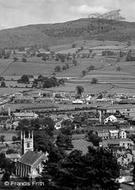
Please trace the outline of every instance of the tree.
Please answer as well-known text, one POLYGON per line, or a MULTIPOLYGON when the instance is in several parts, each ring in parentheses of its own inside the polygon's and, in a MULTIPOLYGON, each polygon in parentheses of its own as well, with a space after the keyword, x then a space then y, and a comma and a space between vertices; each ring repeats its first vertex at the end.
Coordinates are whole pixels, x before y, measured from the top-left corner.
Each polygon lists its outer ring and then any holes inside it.
POLYGON ((133 51, 129 50, 126 57, 126 61, 131 61, 132 58, 131 53, 133 51))
POLYGON ((61 79, 57 82, 61 85, 64 85, 65 84, 65 80, 63 79, 61 79))
POLYGON ((86 71, 84 69, 82 72, 82 73, 83 78, 86 74, 86 71))
POLYGON ((15 136, 13 136, 12 139, 13 142, 17 141, 19 139, 15 136))
POLYGON ((98 79, 96 78, 92 78, 91 83, 92 84, 97 84, 98 83, 98 79))
POLYGON ((73 59, 73 65, 76 66, 77 66, 77 60, 75 59, 73 59))
POLYGON ((132 165, 134 166, 133 171, 133 181, 135 184, 135 163, 132 165))
POLYGON ((88 153, 82 156, 82 152, 77 150, 72 151, 70 154, 59 160, 57 162, 49 163, 45 169, 46 172, 42 174, 43 179, 47 180, 46 175, 46 173, 49 177, 48 184, 49 185, 53 184, 54 189, 59 190, 57 189, 79 190, 90 190, 88 189, 94 190, 99 189, 108 190, 118 190, 119 186, 116 181, 116 180, 119 176, 119 167, 117 163, 117 161, 113 154, 108 150, 100 149, 102 148, 96 149, 89 147, 88 153), (51 181, 51 184, 49 184, 49 181, 51 181))
POLYGON ((6 85, 5 81, 2 81, 1 83, 1 87, 4 88, 6 87, 6 85))
POLYGON ((116 69, 116 71, 121 71, 121 67, 119 65, 116 69))
POLYGON ((131 43, 130 39, 127 43, 128 48, 130 45, 131 47, 131 43))
POLYGON ((71 140, 71 136, 69 135, 65 135, 61 133, 57 136, 56 144, 58 147, 63 149, 66 150, 73 148, 73 146, 71 140))
POLYGON ((61 67, 60 66, 56 66, 54 70, 56 71, 54 72, 60 72, 61 71, 61 67))
POLYGON ((91 71, 95 69, 95 66, 92 65, 88 67, 88 71, 91 71))
POLYGON ((14 173, 15 168, 13 162, 12 164, 11 160, 6 158, 5 155, 6 154, 1 153, 0 156, 0 160, 1 160, 0 164, 0 168, 3 169, 4 169, 5 173, 7 172, 8 173, 9 171, 10 176, 13 171, 14 173))
POLYGON ((46 134, 52 137, 53 136, 54 126, 55 124, 53 120, 49 117, 44 117, 46 118, 43 118, 41 122, 44 130, 46 131, 46 134))
POLYGON ((76 44, 74 42, 72 45, 72 48, 75 48, 76 46, 76 44))
POLYGON ((99 142, 101 142, 101 138, 99 137, 98 136, 96 132, 95 134, 95 132, 91 130, 91 131, 88 132, 86 136, 87 136, 88 141, 92 142, 94 146, 99 146, 99 142))
POLYGON ((77 96, 79 99, 84 91, 84 87, 82 86, 77 86, 76 88, 77 94, 77 96))
POLYGON ((21 121, 20 119, 17 129, 21 131, 28 131, 30 129, 31 125, 30 120, 26 119, 22 119, 21 121))
POLYGON ((64 65, 63 67, 62 67, 63 72, 64 71, 68 68, 64 65))
POLYGON ((6 152, 6 154, 12 154, 17 153, 17 151, 13 149, 8 149, 6 152))
POLYGON ((1 137, 0 135, 0 140, 2 143, 3 144, 5 140, 5 136, 3 134, 1 137))
POLYGON ((13 59, 14 62, 18 61, 18 59, 19 58, 15 57, 13 59))
POLYGON ((22 83, 27 84, 29 83, 29 76, 24 74, 25 75, 21 75, 23 76, 18 80, 18 83, 22 83))
POLYGON ((41 130, 39 131, 35 130, 34 133, 34 149, 37 150, 45 152, 47 151, 49 154, 52 148, 53 144, 52 141, 53 143, 53 138, 52 138, 48 135, 47 135, 45 130, 41 130))
POLYGON ((28 61, 27 60, 24 56, 22 59, 22 63, 23 61, 24 63, 28 61))
POLYGON ((4 77, 0 77, 0 81, 5 81, 5 78, 4 77))
POLYGON ((66 64, 66 69, 69 69, 69 64, 66 64))

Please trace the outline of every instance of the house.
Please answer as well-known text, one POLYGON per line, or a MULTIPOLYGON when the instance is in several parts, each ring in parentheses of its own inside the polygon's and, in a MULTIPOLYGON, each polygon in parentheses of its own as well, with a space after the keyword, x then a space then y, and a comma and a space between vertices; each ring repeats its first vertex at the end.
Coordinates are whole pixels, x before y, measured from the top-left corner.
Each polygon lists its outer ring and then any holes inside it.
POLYGON ((105 140, 109 139, 110 135, 109 137, 109 131, 107 130, 101 130, 96 132, 99 134, 97 135, 103 139, 101 140, 105 140))
POLYGON ((134 145, 134 142, 131 140, 127 138, 128 139, 111 139, 104 141, 100 142, 100 146, 105 148, 109 148, 108 147, 112 149, 117 149, 121 148, 128 149, 132 150, 134 145))
POLYGON ((117 157, 117 162, 122 166, 126 167, 133 162, 133 155, 131 153, 127 152, 125 152, 125 153, 118 156, 117 157))
POLYGON ((109 130, 109 133, 110 139, 118 139, 119 137, 119 130, 109 130))
POLYGON ((110 122, 114 123, 118 121, 116 117, 113 115, 111 115, 105 119, 104 122, 105 124, 109 122, 110 122))
POLYGON ((73 101, 72 100, 72 104, 83 104, 85 102, 81 101, 83 100, 77 99, 73 101))
POLYGON ((22 178, 26 177, 33 178, 40 176, 42 172, 44 165, 44 164, 48 159, 48 153, 37 152, 31 151, 27 151, 16 163, 16 175, 19 177, 24 177, 22 178))
POLYGON ((127 137, 127 132, 123 130, 120 130, 119 133, 119 138, 124 139, 128 138, 127 137))
POLYGON ((54 129, 58 129, 57 130, 61 128, 62 126, 62 124, 63 120, 58 121, 56 122, 54 127, 56 128, 54 129))

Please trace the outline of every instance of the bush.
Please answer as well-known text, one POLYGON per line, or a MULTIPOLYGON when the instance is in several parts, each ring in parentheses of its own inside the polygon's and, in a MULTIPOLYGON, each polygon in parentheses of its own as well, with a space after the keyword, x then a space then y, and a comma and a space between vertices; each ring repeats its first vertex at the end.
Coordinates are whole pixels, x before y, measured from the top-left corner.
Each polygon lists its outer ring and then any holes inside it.
POLYGON ((22 62, 27 62, 27 59, 26 58, 22 58, 22 62))
POLYGON ((116 71, 121 71, 121 67, 119 65, 116 69, 116 71))
POLYGON ((98 83, 98 79, 96 78, 92 78, 91 83, 92 84, 97 84, 98 83))
POLYGON ((95 66, 92 65, 88 67, 88 71, 91 71, 95 69, 95 66))
POLYGON ((56 66, 54 70, 56 71, 54 72, 60 72, 61 71, 61 67, 60 66, 56 66))
POLYGON ((82 76, 85 76, 86 75, 86 71, 84 69, 82 72, 82 76))
POLYGON ((22 75, 22 76, 19 80, 18 78, 18 83, 22 83, 27 84, 29 83, 29 76, 27 75, 22 75))
POLYGON ((75 48, 76 46, 76 44, 72 44, 72 48, 75 48))
POLYGON ((6 84, 3 80, 1 83, 1 87, 5 88, 6 86, 6 84))

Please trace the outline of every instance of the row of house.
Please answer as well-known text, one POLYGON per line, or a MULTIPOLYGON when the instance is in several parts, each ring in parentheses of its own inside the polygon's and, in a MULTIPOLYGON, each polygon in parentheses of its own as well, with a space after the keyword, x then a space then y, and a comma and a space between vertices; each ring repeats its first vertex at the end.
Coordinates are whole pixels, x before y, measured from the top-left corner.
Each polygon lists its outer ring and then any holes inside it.
POLYGON ((102 138, 102 140, 113 139, 126 139, 127 137, 127 132, 124 130, 109 130, 107 129, 105 130, 106 129, 97 131, 98 135, 98 136, 102 138))

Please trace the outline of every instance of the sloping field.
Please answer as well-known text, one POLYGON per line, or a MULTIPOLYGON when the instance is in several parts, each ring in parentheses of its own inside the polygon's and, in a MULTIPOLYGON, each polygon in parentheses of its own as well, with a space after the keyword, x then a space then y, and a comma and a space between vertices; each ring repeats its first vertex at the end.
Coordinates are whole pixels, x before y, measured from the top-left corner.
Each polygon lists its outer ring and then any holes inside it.
POLYGON ((47 75, 47 76, 53 72, 57 64, 56 65, 54 61, 53 65, 52 63, 45 62, 40 59, 42 58, 30 58, 32 59, 28 59, 26 63, 19 61, 15 62, 11 64, 9 64, 13 61, 11 59, 7 60, 0 59, 0 72, 2 75, 9 76, 20 76, 24 74, 38 75, 42 74, 43 75, 47 75), (4 75, 3 73, 4 71, 4 75))
POLYGON ((75 92, 76 90, 76 86, 80 85, 84 87, 84 92, 87 93, 92 93, 90 94, 94 93, 98 93, 103 91, 107 91, 110 90, 111 86, 110 84, 101 84, 93 85, 89 82, 90 83, 81 83, 77 82, 79 83, 67 83, 63 86, 52 88, 50 88, 50 90, 54 90, 58 92, 60 91, 71 92, 75 92))

